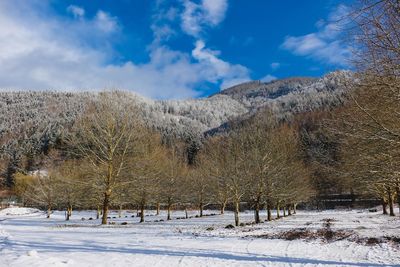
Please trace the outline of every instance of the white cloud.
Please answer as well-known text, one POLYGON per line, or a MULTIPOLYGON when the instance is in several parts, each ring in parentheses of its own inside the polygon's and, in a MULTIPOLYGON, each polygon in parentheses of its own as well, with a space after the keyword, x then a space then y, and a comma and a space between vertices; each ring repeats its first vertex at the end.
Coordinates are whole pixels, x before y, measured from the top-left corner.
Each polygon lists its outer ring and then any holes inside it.
POLYGON ((278 78, 272 75, 269 74, 265 76, 260 79, 260 81, 265 82, 267 83, 277 79, 278 78))
POLYGON ((329 16, 327 22, 322 20, 317 22, 318 31, 301 36, 287 36, 282 44, 282 48, 290 51, 296 55, 309 57, 332 65, 343 66, 348 66, 349 63, 350 51, 349 47, 340 40, 340 36, 347 21, 345 16, 348 12, 348 8, 343 5, 339 5, 329 16))
POLYGON ((202 32, 204 27, 214 27, 221 23, 224 19, 228 6, 227 0, 203 0, 198 4, 193 2, 189 0, 184 0, 184 10, 181 15, 182 22, 181 26, 183 31, 187 34, 195 37, 199 37, 202 32))
POLYGON ((215 26, 219 24, 220 22, 224 20, 226 11, 227 11, 228 5, 227 0, 203 0, 201 6, 203 10, 205 17, 206 21, 215 26))
POLYGON ((349 22, 348 15, 350 11, 349 7, 345 5, 339 5, 338 7, 329 14, 327 21, 320 21, 317 25, 320 29, 320 35, 325 38, 331 38, 331 39, 335 38, 341 34, 343 30, 343 29, 349 22))
POLYGON ((220 84, 221 89, 249 80, 249 71, 246 67, 236 64, 232 64, 220 58, 220 51, 207 49, 204 41, 200 39, 201 34, 205 31, 207 27, 215 27, 225 18, 225 14, 228 7, 227 0, 204 0, 199 3, 188 0, 183 0, 183 10, 179 10, 174 7, 166 6, 164 1, 158 1, 156 7, 157 7, 155 15, 153 15, 153 22, 151 27, 153 31, 154 40, 151 46, 152 49, 156 48, 177 33, 172 27, 177 18, 181 18, 181 28, 184 33, 196 38, 195 47, 192 51, 191 56, 195 60, 190 67, 197 69, 195 75, 200 79, 208 82, 220 84))
POLYGON ((99 10, 96 14, 95 18, 94 20, 97 27, 101 30, 107 33, 110 33, 115 31, 116 29, 117 31, 118 25, 117 18, 115 17, 110 16, 108 13, 101 10, 99 10))
POLYGON ((71 5, 67 7, 67 11, 71 13, 74 17, 79 18, 85 17, 84 16, 85 14, 85 10, 81 7, 73 5, 71 5))
POLYGON ((313 53, 314 53, 319 49, 323 48, 327 45, 326 42, 321 39, 317 34, 313 33, 304 36, 296 37, 287 37, 284 43, 284 48, 291 50, 296 54, 301 55, 307 55, 313 53))
POLYGON ((200 70, 200 74, 208 78, 208 80, 213 82, 222 81, 221 85, 221 89, 229 87, 236 84, 250 80, 249 74, 249 70, 245 67, 241 65, 237 64, 231 64, 228 62, 224 61, 218 57, 220 55, 220 51, 211 50, 206 48, 203 40, 197 40, 195 46, 192 52, 192 56, 199 61, 203 68, 200 70))
POLYGON ((200 26, 201 21, 199 13, 198 9, 198 5, 190 1, 185 1, 184 3, 185 7, 184 11, 182 14, 182 30, 186 33, 193 36, 198 36, 201 30, 201 24, 200 26))
POLYGON ((18 1, 16 5, 11 1, 0 1, 0 72, 0 88, 11 89, 21 89, 44 90, 49 89, 72 90, 83 90, 111 88, 116 88, 135 91, 146 96, 158 98, 178 98, 195 97, 201 94, 195 88, 206 82, 219 84, 223 87, 249 79, 249 70, 241 65, 234 65, 219 58, 219 52, 205 48, 204 42, 197 42, 192 54, 173 50, 162 44, 151 46, 149 52, 150 59, 147 63, 138 64, 131 61, 127 61, 120 64, 111 63, 112 47, 113 36, 108 33, 119 28, 118 19, 100 10, 94 18, 71 19, 57 17, 50 9, 40 2, 40 8, 46 11, 39 11, 27 1, 18 1), (27 14, 26 10, 32 11, 27 14))
POLYGON ((158 45, 163 42, 167 42, 170 38, 176 35, 176 31, 171 24, 180 16, 178 9, 175 7, 171 7, 170 5, 166 5, 166 2, 162 1, 158 1, 154 10, 154 14, 152 16, 152 22, 150 27, 153 32, 153 45, 158 45))

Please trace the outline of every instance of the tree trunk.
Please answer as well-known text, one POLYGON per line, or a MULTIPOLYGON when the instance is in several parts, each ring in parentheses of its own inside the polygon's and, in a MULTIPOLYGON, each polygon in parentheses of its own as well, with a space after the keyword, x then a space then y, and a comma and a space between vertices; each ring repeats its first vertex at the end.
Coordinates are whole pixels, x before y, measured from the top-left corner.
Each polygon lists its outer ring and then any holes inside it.
POLYGON ((382 198, 382 202, 383 214, 386 215, 388 214, 387 209, 387 203, 384 198, 382 198))
POLYGON ((288 216, 291 216, 292 215, 291 206, 292 205, 288 205, 288 216))
POLYGON ((101 210, 99 206, 97 206, 96 219, 99 219, 100 218, 101 210))
POLYGON ((280 208, 279 203, 276 208, 276 211, 277 219, 281 218, 280 217, 280 208))
POLYGON ((260 205, 258 201, 255 204, 254 215, 255 223, 258 223, 256 224, 260 223, 260 215, 259 213, 260 209, 260 205))
POLYGON ((46 218, 50 218, 51 212, 51 205, 49 204, 48 203, 47 214, 46 218))
POLYGON ((188 219, 188 210, 186 205, 185 208, 185 218, 188 219))
POLYGON ((145 218, 144 210, 145 204, 143 201, 140 205, 140 223, 143 223, 144 221, 144 216, 145 218))
POLYGON ((122 216, 122 205, 119 205, 118 217, 121 218, 122 216))
POLYGON ((389 208, 389 216, 395 216, 394 211, 393 198, 391 190, 389 188, 388 192, 388 196, 389 208))
POLYGON ((239 201, 236 201, 235 204, 234 214, 235 220, 235 226, 239 226, 239 207, 240 209, 239 205, 240 205, 239 201))
POLYGON ((293 214, 296 214, 297 212, 297 203, 293 204, 293 214))
POLYGON ((172 204, 168 203, 167 208, 167 220, 171 220, 171 205, 172 204))
POLYGON ((286 211, 286 205, 284 205, 283 208, 283 217, 286 217, 287 216, 286 211))
POLYGON ((350 190, 351 198, 351 203, 350 208, 354 209, 353 208, 355 203, 355 201, 356 200, 353 188, 351 186, 350 190))
POLYGON ((397 200, 399 212, 400 214, 400 188, 398 187, 397 186, 396 192, 397 196, 397 200))
POLYGON ((203 217, 203 212, 204 206, 202 202, 200 203, 199 204, 199 209, 200 215, 198 216, 203 217))
POLYGON ((66 215, 66 219, 67 221, 71 219, 70 218, 72 215, 72 207, 70 206, 67 207, 66 215))
POLYGON ((391 200, 389 200, 389 216, 395 216, 394 209, 393 201, 391 200))
POLYGON ((157 202, 156 207, 156 215, 159 215, 160 213, 160 204, 161 203, 157 202))
POLYGON ((107 219, 109 206, 110 196, 110 190, 108 190, 104 193, 103 208, 102 223, 100 224, 107 224, 107 219))
POLYGON ((267 220, 270 221, 272 220, 271 207, 269 203, 267 203, 267 220))
POLYGON ((221 203, 220 206, 220 213, 221 215, 224 214, 226 206, 226 201, 225 201, 221 203))
MULTIPOLYGON (((400 196, 398 195, 398 203, 399 215, 400 213, 400 196)), ((398 193, 399 195, 400 193, 398 193)))

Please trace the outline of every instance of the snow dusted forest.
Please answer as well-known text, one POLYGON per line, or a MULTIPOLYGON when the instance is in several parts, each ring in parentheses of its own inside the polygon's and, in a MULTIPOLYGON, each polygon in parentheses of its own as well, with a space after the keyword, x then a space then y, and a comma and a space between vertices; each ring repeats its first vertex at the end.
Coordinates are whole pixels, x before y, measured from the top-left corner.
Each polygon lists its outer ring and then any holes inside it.
POLYGON ((4 90, 0 92, 0 166, 1 192, 6 202, 0 211, 0 266, 194 266, 400 266, 400 168, 400 107, 399 103, 400 81, 400 3, 395 0, 371 1, 363 1, 347 15, 354 25, 349 31, 354 49, 353 71, 335 71, 318 78, 299 77, 275 80, 268 82, 252 81, 239 84, 204 98, 177 100, 150 99, 128 91, 115 90, 88 92, 4 90))
MULTIPOLYGON (((265 160, 259 164, 274 165, 275 170, 282 169, 275 177, 283 176, 283 168, 294 170, 287 179, 294 185, 305 185, 305 192, 284 206, 295 205, 303 198, 310 199, 314 187, 303 176, 298 182, 289 180, 309 168, 306 157, 315 158, 314 145, 308 145, 302 150, 300 142, 307 143, 316 138, 309 135, 309 131, 303 126, 305 134, 295 129, 296 116, 316 111, 328 111, 343 104, 346 98, 346 84, 353 78, 350 72, 334 72, 320 79, 298 78, 274 81, 267 83, 255 82, 238 85, 207 98, 186 100, 151 100, 132 93, 114 91, 97 93, 29 92, 1 92, 2 121, 1 138, 2 175, 5 186, 17 189, 24 204, 52 208, 91 208, 98 207, 100 213, 102 191, 111 186, 119 187, 117 183, 133 184, 130 192, 113 192, 113 207, 140 205, 143 210, 148 204, 159 207, 162 202, 170 209, 175 205, 195 205, 201 209, 209 205, 222 205, 222 209, 232 201, 230 188, 235 185, 237 213, 241 201, 257 202, 257 209, 261 209, 264 204, 264 189, 256 186, 255 190, 262 190, 253 196, 242 190, 256 181, 242 179, 244 174, 236 174, 238 181, 234 180, 229 184, 227 180, 231 174, 213 173, 215 169, 228 164, 227 159, 220 159, 219 153, 231 153, 232 145, 243 145, 241 153, 247 153, 247 168, 252 168, 252 161, 265 160), (137 166, 125 174, 124 178, 115 179, 92 190, 83 185, 79 189, 94 191, 94 200, 78 199, 79 193, 67 191, 68 197, 57 191, 67 186, 77 187, 73 182, 64 178, 70 175, 84 184, 93 184, 87 175, 93 171, 67 174, 74 162, 88 157, 88 151, 75 152, 80 148, 78 135, 99 134, 105 130, 107 118, 95 113, 106 113, 125 122, 129 117, 132 133, 137 127, 155 136, 151 139, 137 136, 141 140, 129 141, 130 158, 123 158, 121 164, 128 165, 135 162, 135 157, 143 158, 149 154, 148 162, 156 161, 159 168, 152 170, 142 170, 143 166, 137 166), (271 155, 269 159, 254 158, 252 144, 238 144, 254 137, 255 146, 273 147, 273 142, 285 142, 294 146, 290 155, 271 155), (271 140, 263 140, 265 133, 255 136, 250 132, 255 127, 262 127, 262 131, 271 132, 271 140), (96 122, 97 133, 85 128, 88 132, 81 133, 85 118, 90 123, 96 122), (165 182, 173 190, 177 190, 176 184, 185 183, 188 187, 175 192, 160 192, 161 187, 165 189, 165 182), (149 181, 168 168, 173 172, 169 178, 158 177, 154 180, 149 181), (143 181, 129 180, 144 171, 150 172, 143 181), (150 151, 139 150, 138 145, 146 142, 154 146, 150 151), (171 166, 161 166, 162 157, 172 159, 171 166), (143 183, 143 196, 133 196, 138 191, 137 184, 143 183), (287 134, 288 140, 273 139, 280 133, 287 134), (201 187, 200 195, 183 196, 182 191, 192 194, 201 187), (46 177, 33 178, 44 171, 46 177), (54 180, 47 176, 49 172, 58 178, 54 180), (272 133, 274 128, 283 128, 277 133, 272 133), (222 139, 234 139, 225 143, 222 139), (149 193, 147 186, 153 187, 149 193), (273 164, 267 162, 275 159, 273 164), (127 195, 134 197, 128 200, 127 195)), ((121 131, 121 122, 115 121, 115 130, 121 131)), ((272 200, 270 208, 285 200, 272 200)), ((127 134, 120 133, 120 138, 128 138, 127 134)), ((343 193, 342 189, 339 185, 337 193, 343 193)), ((95 154, 103 152, 100 146, 95 154)), ((107 214, 103 212, 105 224, 107 214)), ((240 219, 236 218, 237 226, 240 219)), ((95 143, 101 140, 93 139, 95 143)))
MULTIPOLYGON (((298 78, 274 81, 269 83, 253 82, 232 87, 208 98, 183 100, 154 100, 145 98, 133 93, 125 92, 126 96, 132 104, 139 107, 138 111, 147 125, 159 132, 164 140, 171 138, 178 138, 197 146, 201 146, 206 133, 224 131, 229 122, 244 120, 253 115, 262 109, 269 109, 277 117, 282 120, 290 118, 299 113, 316 110, 325 110, 342 105, 346 91, 344 84, 351 74, 347 72, 336 72, 319 79, 298 78)), ((41 92, 33 91, 21 91, 17 92, 0 92, 1 123, 0 127, 1 153, 2 157, 8 161, 10 172, 18 170, 31 171, 40 166, 30 166, 33 162, 22 164, 35 155, 39 157, 61 144, 73 125, 84 112, 88 105, 88 101, 92 101, 97 98, 97 93, 70 93, 46 91, 41 92)), ((10 173, 4 177, 7 183, 12 183, 10 173)))

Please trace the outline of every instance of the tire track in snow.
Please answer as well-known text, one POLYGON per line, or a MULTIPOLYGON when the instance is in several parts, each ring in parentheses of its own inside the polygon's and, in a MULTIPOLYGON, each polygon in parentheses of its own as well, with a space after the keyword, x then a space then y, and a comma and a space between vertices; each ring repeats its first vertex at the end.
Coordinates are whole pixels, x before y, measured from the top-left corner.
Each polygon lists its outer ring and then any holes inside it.
POLYGON ((181 256, 181 258, 179 259, 178 266, 182 266, 182 263, 186 255, 186 254, 185 252, 183 256, 181 256))
POLYGON ((167 257, 167 255, 163 255, 159 261, 154 265, 154 267, 163 266, 165 266, 164 261, 167 257))
MULTIPOLYGON (((182 266, 182 263, 184 259, 187 255, 187 251, 185 248, 182 252, 183 254, 180 258, 178 262, 178 266, 182 266)), ((180 248, 182 249, 181 245, 180 248)))
POLYGON ((247 243, 246 247, 246 251, 249 255, 250 254, 249 247, 252 242, 254 242, 254 239, 249 239, 251 240, 247 243))
POLYGON ((182 252, 183 254, 180 258, 178 264, 178 266, 182 266, 182 263, 185 258, 187 255, 187 250, 185 250, 182 252))
MULTIPOLYGON (((9 233, 5 231, 1 224, 0 225, 0 252, 2 252, 5 248, 10 247, 10 240, 9 242, 10 235, 9 233)), ((8 218, 1 220, 2 221, 8 220, 6 219, 8 218)))
MULTIPOLYGON (((291 242, 289 241, 287 241, 287 244, 285 250, 285 257, 288 258, 289 258, 289 247, 291 242)), ((294 266, 292 265, 294 264, 288 261, 287 263, 288 263, 290 267, 294 266)))
MULTIPOLYGON (((256 239, 251 239, 246 245, 246 251, 249 256, 252 252, 250 252, 249 248, 250 244, 252 244, 255 240, 256 239)), ((260 261, 257 261, 257 263, 264 267, 265 267, 267 266, 260 261)))

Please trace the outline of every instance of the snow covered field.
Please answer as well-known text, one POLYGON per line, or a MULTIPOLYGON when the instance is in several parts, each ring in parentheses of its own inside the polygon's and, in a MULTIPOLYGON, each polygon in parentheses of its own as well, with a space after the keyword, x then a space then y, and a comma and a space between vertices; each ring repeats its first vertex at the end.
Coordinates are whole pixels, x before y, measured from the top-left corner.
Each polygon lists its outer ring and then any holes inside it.
MULTIPOLYGON (((139 224, 136 217, 132 218, 133 213, 125 211, 120 219, 115 211, 110 214, 113 225, 99 226, 99 220, 88 220, 95 217, 95 211, 74 212, 71 222, 64 221, 64 212, 55 212, 50 219, 46 219, 44 213, 33 209, 13 208, 0 211, 0 266, 149 266, 153 267, 160 266, 400 266, 400 250, 398 241, 389 241, 386 237, 400 236, 400 217, 391 218, 380 214, 366 211, 346 211, 300 212, 296 215, 258 225, 250 225, 225 230, 225 226, 233 222, 233 215, 228 212, 224 215, 210 216, 201 218, 175 219, 184 215, 180 212, 175 212, 173 221, 153 222, 166 218, 165 213, 158 216, 147 216, 145 224, 139 224), (346 232, 346 238, 331 241, 321 238, 311 238, 306 240, 293 238, 282 239, 272 238, 275 234, 291 232, 295 229, 309 233, 313 233, 328 227, 333 231, 346 232), (371 241, 384 240, 383 242, 369 242, 371 241), (127 225, 120 224, 127 221, 127 225)), ((241 213, 242 222, 249 222, 253 220, 252 213, 241 213)), ((193 216, 197 213, 193 211, 189 214, 193 216)))

